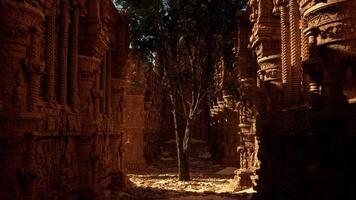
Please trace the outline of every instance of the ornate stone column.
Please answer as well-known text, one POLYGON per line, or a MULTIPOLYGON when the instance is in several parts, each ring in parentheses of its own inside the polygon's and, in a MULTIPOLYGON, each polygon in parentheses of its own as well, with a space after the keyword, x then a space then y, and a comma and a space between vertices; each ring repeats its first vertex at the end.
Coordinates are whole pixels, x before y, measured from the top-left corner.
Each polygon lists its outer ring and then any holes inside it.
POLYGON ((299 23, 300 17, 299 6, 297 0, 290 0, 289 5, 290 28, 291 52, 291 65, 292 69, 291 70, 292 74, 291 91, 291 99, 293 104, 294 104, 298 103, 300 99, 301 85, 301 62, 300 58, 301 54, 300 35, 300 30, 299 23))
POLYGON ((31 36, 31 45, 30 56, 29 60, 25 60, 25 69, 29 78, 28 100, 28 110, 32 112, 37 110, 36 109, 37 104, 38 105, 40 97, 41 77, 43 75, 45 66, 43 62, 41 60, 41 53, 40 55, 41 49, 41 32, 42 31, 37 28, 33 28, 31 36))
POLYGON ((44 65, 40 63, 36 63, 26 62, 26 68, 29 79, 29 83, 28 100, 28 111, 33 112, 37 111, 36 108, 37 104, 38 106, 40 96, 39 95, 40 93, 41 77, 43 75, 44 71, 44 65))
MULTIPOLYGON (((308 25, 305 19, 301 19, 301 55, 303 67, 305 62, 306 61, 310 59, 310 55, 308 42, 308 38, 304 30, 308 28, 308 25)), ((309 88, 310 78, 308 74, 303 70, 302 88, 302 99, 304 102, 308 102, 310 98, 309 88)))
POLYGON ((281 50, 282 72, 282 81, 284 92, 284 103, 286 107, 290 104, 291 100, 291 58, 290 49, 291 51, 290 42, 290 27, 288 11, 288 1, 286 0, 282 0, 278 2, 278 4, 280 13, 281 23, 281 50))
POLYGON ((48 14, 46 18, 46 30, 45 39, 46 43, 45 52, 46 52, 45 56, 46 68, 47 84, 46 93, 47 99, 50 104, 55 102, 55 72, 56 52, 55 48, 56 32, 56 19, 57 5, 55 2, 50 9, 48 14))
POLYGON ((69 20, 69 4, 68 0, 61 0, 61 13, 60 30, 59 53, 58 70, 59 74, 58 78, 59 90, 59 103, 63 105, 64 107, 67 103, 67 86, 68 64, 68 42, 69 20))
POLYGON ((305 73, 308 73, 310 78, 309 83, 309 90, 311 101, 312 106, 317 108, 321 106, 321 93, 320 89, 322 80, 322 72, 318 70, 320 70, 321 62, 319 56, 319 51, 317 45, 317 38, 319 33, 319 29, 318 28, 315 28, 308 30, 306 37, 308 37, 308 47, 309 55, 308 64, 304 68, 305 73))
POLYGON ((72 37, 71 44, 71 54, 70 73, 71 77, 69 78, 71 79, 70 84, 71 82, 70 89, 70 102, 71 106, 76 109, 77 108, 79 103, 78 88, 78 55, 79 35, 79 6, 76 0, 73 1, 73 5, 72 20, 71 27, 72 25, 71 31, 72 29, 71 36, 72 37))

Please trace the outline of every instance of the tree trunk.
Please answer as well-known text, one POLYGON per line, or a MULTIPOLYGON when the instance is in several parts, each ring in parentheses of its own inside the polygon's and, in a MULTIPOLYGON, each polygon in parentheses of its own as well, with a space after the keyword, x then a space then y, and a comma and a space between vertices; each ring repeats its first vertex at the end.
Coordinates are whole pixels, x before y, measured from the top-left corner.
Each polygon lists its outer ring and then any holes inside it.
POLYGON ((179 181, 189 181, 190 179, 189 166, 189 148, 191 128, 191 123, 187 121, 187 122, 184 135, 180 133, 178 126, 178 120, 176 108, 176 102, 172 94, 171 96, 172 110, 176 140, 177 153, 178 161, 178 175, 179 181))
POLYGON ((178 175, 179 181, 188 181, 190 180, 189 165, 189 158, 188 151, 184 150, 183 145, 184 147, 182 140, 181 140, 177 143, 178 161, 178 175))
POLYGON ((181 140, 180 139, 178 143, 177 141, 178 162, 179 172, 179 180, 182 181, 189 181, 190 179, 189 160, 189 150, 191 135, 191 124, 190 120, 187 120, 186 124, 184 137, 183 141, 181 140))

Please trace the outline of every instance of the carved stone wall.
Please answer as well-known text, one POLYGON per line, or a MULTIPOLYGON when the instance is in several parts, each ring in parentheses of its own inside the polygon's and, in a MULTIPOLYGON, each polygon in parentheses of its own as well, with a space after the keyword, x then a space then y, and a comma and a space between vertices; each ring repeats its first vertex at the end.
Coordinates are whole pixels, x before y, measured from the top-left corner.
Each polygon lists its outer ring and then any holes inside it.
MULTIPOLYGON (((259 148, 256 133, 257 97, 259 94, 257 91, 257 86, 266 85, 273 87, 277 84, 278 79, 272 79, 268 76, 260 80, 260 71, 257 71, 258 67, 256 62, 252 56, 251 52, 245 47, 249 45, 248 37, 251 26, 248 20, 248 16, 246 12, 236 12, 236 19, 237 23, 236 26, 237 30, 235 42, 236 59, 235 64, 238 71, 238 79, 236 80, 239 84, 238 85, 239 97, 235 107, 234 107, 238 114, 238 122, 239 134, 241 142, 237 148, 240 158, 240 168, 235 171, 235 179, 241 189, 243 189, 255 186, 257 177, 256 172, 259 168, 259 160, 257 155, 259 148)), ((261 58, 258 64, 262 63, 261 58)))
POLYGON ((217 138, 216 146, 217 146, 215 157, 222 161, 223 163, 237 167, 236 175, 237 183, 237 187, 241 189, 252 187, 253 185, 251 177, 255 171, 257 161, 254 156, 256 152, 255 145, 256 140, 255 133, 252 129, 254 115, 253 110, 253 98, 254 92, 252 90, 256 83, 256 67, 252 58, 250 51, 246 48, 249 43, 249 29, 248 16, 246 14, 236 13, 236 27, 234 52, 236 56, 236 61, 232 70, 225 66, 223 59, 215 65, 215 86, 217 91, 221 91, 211 106, 210 110, 211 118, 211 127, 217 138))
POLYGON ((118 108, 122 101, 116 82, 115 72, 123 68, 128 52, 128 40, 127 29, 126 15, 119 14, 110 0, 30 0, 14 1, 0 0, 0 58, 1 62, 0 93, 0 173, 3 180, 0 184, 0 199, 82 199, 89 194, 92 199, 100 199, 109 198, 113 189, 107 186, 119 179, 123 180, 122 167, 122 130, 115 125, 120 123, 123 110, 118 108))
POLYGON ((115 102, 117 107, 122 110, 123 115, 118 116, 119 122, 119 128, 122 133, 123 162, 123 168, 128 171, 135 170, 140 170, 156 159, 157 159, 160 154, 160 145, 161 139, 159 134, 161 129, 161 114, 162 94, 158 77, 151 69, 146 69, 140 64, 139 59, 135 52, 131 50, 125 68, 118 73, 122 76, 114 86, 118 87, 115 99, 118 98, 115 102))
POLYGON ((323 0, 319 1, 309 0, 249 0, 250 21, 252 24, 250 46, 256 56, 259 70, 257 70, 258 83, 255 92, 256 102, 256 132, 259 142, 259 158, 261 162, 260 168, 257 172, 259 178, 256 188, 258 192, 253 198, 257 199, 354 199, 354 176, 351 158, 354 151, 351 146, 356 145, 355 110, 354 92, 355 80, 354 66, 355 54, 355 33, 353 29, 356 22, 352 17, 355 13, 355 1, 349 0, 323 0), (258 40, 263 44, 278 43, 280 49, 272 54, 270 49, 255 45, 258 40), (274 79, 269 79, 266 75, 270 66, 283 72, 274 79), (268 35, 281 35, 280 39, 268 35), (260 31, 262 27, 267 27, 265 32, 260 31), (276 43, 275 39, 281 41, 276 43), (271 21, 276 22, 271 25, 271 21), (261 55, 271 55, 266 57, 261 55))

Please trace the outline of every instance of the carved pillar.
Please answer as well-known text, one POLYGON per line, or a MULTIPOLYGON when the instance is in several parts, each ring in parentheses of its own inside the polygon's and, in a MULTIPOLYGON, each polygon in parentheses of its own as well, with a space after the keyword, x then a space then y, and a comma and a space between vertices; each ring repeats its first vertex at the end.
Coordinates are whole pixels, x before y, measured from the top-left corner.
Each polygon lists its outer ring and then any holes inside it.
POLYGON ((28 102, 28 110, 32 112, 35 111, 36 111, 36 107, 38 104, 40 95, 41 79, 42 74, 43 76, 44 70, 44 65, 40 63, 27 63, 27 67, 26 68, 29 78, 29 83, 28 102))
MULTIPOLYGON (((304 20, 306 19, 301 19, 301 55, 302 61, 303 63, 308 60, 309 60, 309 51, 308 46, 309 48, 308 41, 308 37, 307 37, 305 32, 304 31, 308 26, 306 21, 304 20)), ((309 91, 309 86, 310 78, 308 74, 303 71, 302 88, 302 100, 304 101, 308 101, 310 96, 309 91)))
POLYGON ((79 8, 76 2, 77 1, 73 1, 72 23, 72 30, 71 34, 72 38, 71 43, 71 54, 70 73, 71 77, 69 78, 71 79, 70 83, 70 104, 75 108, 77 107, 79 103, 78 88, 78 55, 79 35, 79 8))
POLYGON ((111 77, 112 59, 111 50, 109 50, 107 56, 107 61, 106 78, 106 110, 107 114, 111 114, 112 113, 111 102, 111 77))
POLYGON ((55 99, 55 72, 56 52, 55 48, 56 28, 56 12, 57 6, 55 2, 54 5, 50 8, 46 21, 46 36, 45 41, 46 39, 46 45, 45 49, 46 53, 45 58, 46 66, 47 84, 46 93, 47 99, 49 103, 53 103, 55 99))
POLYGON ((34 28, 32 32, 31 41, 30 59, 26 61, 25 65, 26 65, 25 69, 29 78, 28 104, 28 110, 32 112, 32 111, 36 111, 36 106, 38 105, 40 97, 41 77, 43 75, 44 71, 44 63, 42 63, 40 55, 41 49, 41 33, 39 29, 35 28, 34 28))
POLYGON ((291 100, 291 64, 290 49, 291 51, 290 42, 290 26, 288 14, 288 7, 287 9, 288 2, 282 2, 279 7, 281 20, 281 49, 282 71, 282 80, 284 91, 284 103, 287 107, 290 104, 291 100))
POLYGON ((293 102, 291 103, 298 103, 300 97, 301 85, 301 76, 300 45, 300 30, 299 23, 300 17, 299 6, 297 0, 290 0, 289 4, 290 26, 291 51, 291 57, 292 77, 291 98, 293 102))
POLYGON ((310 58, 309 61, 308 66, 305 67, 305 70, 308 70, 308 73, 310 77, 309 86, 309 90, 311 101, 312 106, 315 107, 319 107, 321 102, 321 92, 320 90, 322 78, 321 72, 319 70, 321 64, 319 59, 319 51, 317 45, 317 38, 319 34, 319 29, 315 28, 316 29, 311 29, 308 33, 307 38, 308 36, 308 49, 310 58))
POLYGON ((59 62, 58 60, 59 68, 58 67, 59 74, 58 78, 59 90, 59 103, 63 105, 67 105, 67 85, 68 63, 68 41, 69 19, 69 4, 68 0, 61 0, 61 12, 60 31, 59 52, 59 62))

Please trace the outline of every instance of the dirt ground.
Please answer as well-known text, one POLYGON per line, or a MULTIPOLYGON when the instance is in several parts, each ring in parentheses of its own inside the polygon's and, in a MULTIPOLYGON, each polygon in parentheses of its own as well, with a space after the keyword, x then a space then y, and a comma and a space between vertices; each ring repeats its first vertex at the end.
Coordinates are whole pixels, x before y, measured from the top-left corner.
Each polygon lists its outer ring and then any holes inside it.
POLYGON ((173 160, 169 161, 161 161, 142 170, 133 171, 129 172, 128 177, 134 186, 129 190, 127 195, 132 199, 156 200, 160 199, 175 200, 247 200, 251 199, 252 193, 255 192, 251 189, 243 191, 239 191, 236 187, 236 184, 233 179, 233 168, 219 165, 207 160, 193 160, 190 162, 191 176, 192 181, 186 182, 182 182, 178 181, 177 174, 176 161, 173 160))

